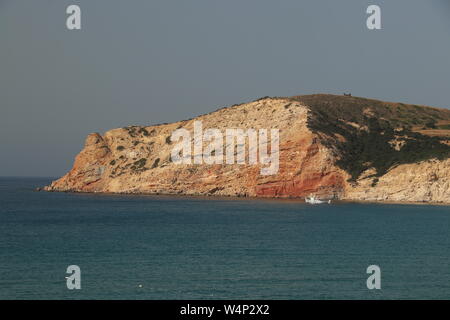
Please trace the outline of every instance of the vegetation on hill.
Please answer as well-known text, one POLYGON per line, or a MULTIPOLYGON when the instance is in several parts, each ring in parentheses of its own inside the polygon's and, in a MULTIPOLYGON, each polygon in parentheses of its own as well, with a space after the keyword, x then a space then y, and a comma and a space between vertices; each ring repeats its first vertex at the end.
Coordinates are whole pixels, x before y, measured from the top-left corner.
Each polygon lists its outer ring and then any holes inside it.
POLYGON ((441 136, 429 136, 413 131, 412 127, 436 128, 437 121, 450 120, 450 110, 398 103, 391 103, 356 97, 318 94, 292 97, 292 99, 310 107, 311 113, 308 122, 310 129, 319 134, 322 143, 335 151, 338 158, 337 165, 351 174, 351 180, 355 181, 366 169, 372 168, 376 169, 375 177, 383 175, 391 168, 397 165, 408 163, 413 163, 433 158, 442 159, 450 157, 450 146, 444 143, 448 138, 441 136))

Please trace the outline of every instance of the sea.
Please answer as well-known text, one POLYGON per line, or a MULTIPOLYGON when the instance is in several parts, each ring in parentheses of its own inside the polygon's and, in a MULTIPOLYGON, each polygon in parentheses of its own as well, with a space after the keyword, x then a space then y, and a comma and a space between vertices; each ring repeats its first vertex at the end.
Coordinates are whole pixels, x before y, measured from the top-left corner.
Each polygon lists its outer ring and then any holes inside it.
POLYGON ((35 188, 47 185, 53 178, 0 178, 0 299, 199 299, 450 299, 450 207, 442 205, 335 203, 310 206, 299 200, 245 199, 65 193, 36 192, 35 188), (80 268, 80 289, 69 289, 67 283, 72 274, 67 268, 74 265, 80 268), (369 266, 379 266, 380 289, 368 289, 367 281, 374 274, 367 270, 369 266))

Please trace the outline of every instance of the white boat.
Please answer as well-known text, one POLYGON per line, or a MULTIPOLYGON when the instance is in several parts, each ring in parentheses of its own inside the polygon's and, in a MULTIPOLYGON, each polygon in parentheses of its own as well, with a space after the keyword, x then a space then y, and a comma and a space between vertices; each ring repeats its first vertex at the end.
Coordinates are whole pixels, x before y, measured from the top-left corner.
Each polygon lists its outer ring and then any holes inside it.
POLYGON ((305 197, 305 202, 311 204, 321 204, 326 203, 330 204, 331 202, 331 200, 325 201, 317 199, 316 198, 314 195, 310 195, 309 197, 305 197))

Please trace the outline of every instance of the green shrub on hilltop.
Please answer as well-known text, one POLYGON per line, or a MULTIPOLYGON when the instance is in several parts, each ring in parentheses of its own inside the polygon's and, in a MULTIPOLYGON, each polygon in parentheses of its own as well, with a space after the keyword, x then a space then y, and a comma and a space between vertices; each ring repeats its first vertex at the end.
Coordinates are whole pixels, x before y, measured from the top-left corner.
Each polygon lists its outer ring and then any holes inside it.
POLYGON ((308 121, 308 125, 312 131, 319 133, 322 143, 336 151, 339 156, 337 164, 351 175, 351 180, 355 181, 364 171, 372 167, 376 169, 376 176, 382 176, 391 168, 397 165, 417 162, 433 158, 442 159, 450 158, 450 146, 440 142, 446 138, 428 136, 412 131, 412 125, 420 125, 430 128, 436 128, 437 120, 450 120, 450 110, 390 103, 356 97, 325 95, 311 95, 291 98, 310 107, 311 112, 308 121), (398 151, 389 143, 399 137, 404 143, 398 151), (344 137, 344 141, 338 139, 337 135, 344 137))

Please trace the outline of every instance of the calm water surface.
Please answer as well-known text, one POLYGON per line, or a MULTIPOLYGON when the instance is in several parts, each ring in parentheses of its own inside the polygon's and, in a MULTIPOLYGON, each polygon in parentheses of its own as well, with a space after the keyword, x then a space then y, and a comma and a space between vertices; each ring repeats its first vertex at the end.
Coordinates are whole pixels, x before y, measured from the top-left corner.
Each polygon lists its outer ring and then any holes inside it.
POLYGON ((34 192, 35 187, 47 184, 52 179, 22 178, 0 178, 0 299, 394 299, 450 299, 450 207, 424 205, 338 204, 313 206, 295 201, 209 199, 175 197, 100 195, 34 192), (368 290, 366 286, 366 268, 373 264, 380 265, 382 272, 382 290, 368 290), (82 274, 82 290, 68 290, 66 286, 66 267, 73 264, 80 266, 82 274))

